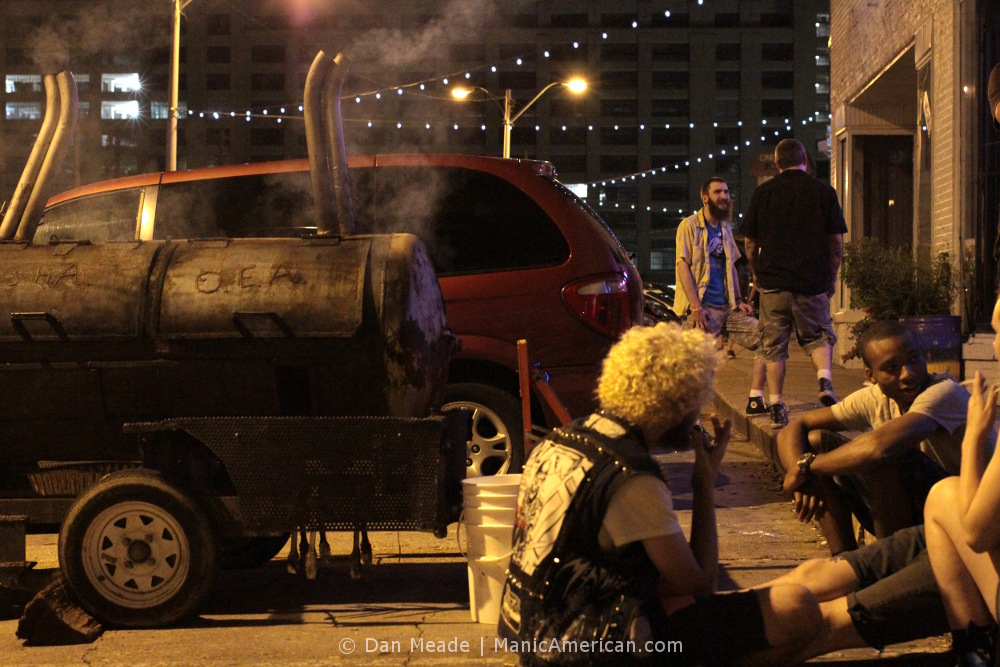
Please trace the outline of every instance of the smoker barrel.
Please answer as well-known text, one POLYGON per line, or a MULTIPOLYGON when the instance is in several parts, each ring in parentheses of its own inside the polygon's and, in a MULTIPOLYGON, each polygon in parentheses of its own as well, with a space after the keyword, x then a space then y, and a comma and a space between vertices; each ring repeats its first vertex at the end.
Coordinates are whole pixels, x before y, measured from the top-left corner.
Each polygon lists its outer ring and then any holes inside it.
POLYGON ((374 415, 423 418, 436 406, 446 378, 451 343, 437 280, 420 240, 410 234, 321 239, 261 239, 120 244, 60 244, 48 246, 0 244, 0 310, 11 315, 0 320, 0 398, 6 407, 0 417, 0 435, 9 445, 4 458, 9 461, 68 460, 111 460, 135 457, 134 443, 121 434, 121 423, 183 417, 312 415, 317 416, 374 415))

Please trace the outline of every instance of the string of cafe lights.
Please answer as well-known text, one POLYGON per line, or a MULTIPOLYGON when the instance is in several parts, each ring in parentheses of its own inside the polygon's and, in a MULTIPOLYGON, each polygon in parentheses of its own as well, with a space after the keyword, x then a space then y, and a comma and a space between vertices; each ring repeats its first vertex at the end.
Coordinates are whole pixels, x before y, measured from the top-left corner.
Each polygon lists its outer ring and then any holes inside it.
MULTIPOLYGON (((451 100, 450 90, 435 95, 431 88, 439 82, 443 86, 454 85, 453 80, 474 85, 472 78, 475 73, 487 71, 497 73, 503 64, 512 64, 518 68, 533 60, 532 56, 522 55, 503 60, 500 65, 491 64, 468 68, 407 83, 383 86, 343 96, 342 100, 360 105, 368 98, 379 101, 392 95, 401 96, 407 93, 428 99, 451 100)), ((263 107, 257 110, 248 109, 241 113, 236 111, 188 111, 187 118, 197 117, 218 120, 241 117, 248 122, 254 119, 266 119, 279 124, 287 120, 302 120, 303 107, 301 103, 263 107)), ((738 153, 742 147, 735 143, 731 149, 719 149, 706 155, 651 169, 586 183, 590 187, 623 184, 640 179, 653 177, 686 168, 707 159, 738 153)), ((400 130, 420 128, 430 130, 444 125, 455 131, 464 129, 465 124, 453 122, 441 123, 440 118, 402 121, 376 118, 355 118, 345 117, 343 122, 366 125, 369 129, 378 126, 395 127, 400 130)), ((786 133, 792 131, 792 122, 787 118, 778 125, 779 129, 772 130, 766 119, 761 119, 761 145, 769 140, 768 133, 780 138, 782 124, 786 133)), ((811 122, 828 123, 829 114, 819 112, 800 121, 803 126, 811 122)), ((562 124, 556 127, 564 131, 582 129, 582 124, 562 124)), ((487 93, 488 97, 470 101, 477 102, 496 102, 503 98, 487 93)), ((745 123, 741 120, 727 124, 723 127, 743 127, 745 123)), ((553 46, 541 51, 541 57, 549 59, 553 46)), ((621 208, 621 203, 602 204, 601 208, 621 208)), ((632 29, 642 28, 637 18, 629 22, 632 29)), ((578 40, 568 44, 575 50, 582 46, 578 40)), ((661 12, 667 19, 673 15, 669 8, 661 12)), ((479 122, 478 131, 487 132, 487 125, 479 122)), ((663 127, 668 129, 685 126, 666 123, 663 127)), ((595 131, 595 126, 589 122, 586 126, 587 131, 595 131)), ((606 30, 600 34, 603 41, 610 37, 606 30)), ((647 130, 646 124, 640 124, 637 129, 641 132, 647 130)), ((743 148, 751 146, 753 142, 745 139, 743 148)), ((697 0, 697 7, 704 7, 704 0, 697 0)), ((686 128, 695 129, 695 123, 688 122, 686 128)), ((541 131, 541 126, 534 125, 535 132, 541 131)), ((618 131, 621 125, 613 125, 613 131, 618 131)), ((719 122, 714 122, 712 127, 719 128, 719 122)), ((635 211, 635 203, 627 206, 635 211)))

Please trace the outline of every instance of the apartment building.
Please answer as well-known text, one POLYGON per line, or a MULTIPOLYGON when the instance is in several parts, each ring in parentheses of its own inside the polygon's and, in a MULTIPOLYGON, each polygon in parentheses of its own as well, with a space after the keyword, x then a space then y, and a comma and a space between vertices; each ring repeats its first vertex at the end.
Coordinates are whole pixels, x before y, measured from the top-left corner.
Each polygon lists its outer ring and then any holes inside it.
MULTIPOLYGON (((514 118, 510 156, 552 160, 560 176, 602 214, 630 250, 646 280, 673 283, 674 233, 679 220, 699 206, 698 188, 705 178, 718 173, 729 180, 738 213, 745 209, 755 184, 774 170, 767 160, 778 140, 791 135, 805 143, 820 177, 829 176, 829 0, 466 0, 430 3, 297 0, 191 0, 185 3, 180 34, 178 168, 305 156, 306 149, 300 108, 305 74, 317 51, 342 52, 352 61, 343 103, 349 152, 453 152, 502 155, 504 107, 514 118), (581 76, 589 85, 581 96, 555 85, 526 107, 547 85, 581 76), (451 92, 459 84, 473 91, 465 101, 456 101, 451 92)), ((174 0, 5 0, 0 72, 6 84, 0 127, 0 198, 7 199, 14 188, 45 109, 41 74, 68 67, 76 76, 80 98, 79 130, 60 187, 164 168, 174 0)))

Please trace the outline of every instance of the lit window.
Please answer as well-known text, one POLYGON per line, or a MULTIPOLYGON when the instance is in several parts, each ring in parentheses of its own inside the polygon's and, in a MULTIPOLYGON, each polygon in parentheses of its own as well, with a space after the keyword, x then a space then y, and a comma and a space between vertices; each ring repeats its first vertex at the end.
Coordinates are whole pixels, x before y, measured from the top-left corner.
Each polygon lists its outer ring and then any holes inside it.
POLYGON ((582 199, 586 200, 588 191, 588 187, 586 183, 580 183, 576 184, 566 184, 567 189, 568 189, 576 195, 582 199))
POLYGON ((14 74, 12 75, 7 75, 5 79, 5 90, 7 94, 18 92, 40 92, 42 89, 42 75, 14 74))
POLYGON ((138 101, 132 100, 123 100, 119 101, 103 101, 101 109, 101 119, 119 119, 136 118, 139 114, 139 110, 138 101))
POLYGON ((102 74, 101 90, 104 92, 123 92, 138 91, 140 88, 139 75, 136 73, 113 73, 111 74, 102 74))
POLYGON ((5 106, 5 117, 10 120, 37 120, 42 118, 42 102, 8 102, 5 106))
POLYGON ((664 265, 665 253, 661 250, 652 250, 650 253, 650 270, 664 270, 664 265))

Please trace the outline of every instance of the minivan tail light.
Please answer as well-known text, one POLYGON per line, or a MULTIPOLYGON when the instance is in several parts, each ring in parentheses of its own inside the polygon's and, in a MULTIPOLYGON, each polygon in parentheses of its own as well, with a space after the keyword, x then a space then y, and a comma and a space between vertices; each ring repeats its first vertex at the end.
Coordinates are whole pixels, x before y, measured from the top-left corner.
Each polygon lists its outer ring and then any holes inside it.
POLYGON ((617 338, 632 325, 631 308, 631 300, 626 276, 622 274, 591 276, 567 284, 561 291, 562 300, 569 310, 593 330, 612 338, 617 338))

